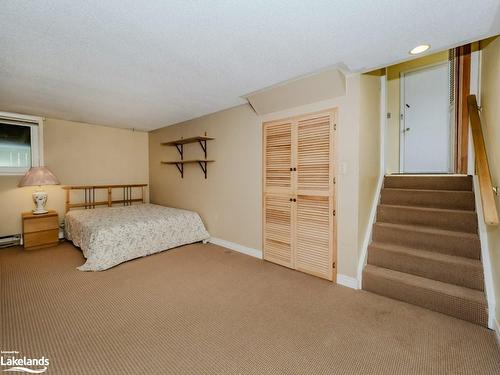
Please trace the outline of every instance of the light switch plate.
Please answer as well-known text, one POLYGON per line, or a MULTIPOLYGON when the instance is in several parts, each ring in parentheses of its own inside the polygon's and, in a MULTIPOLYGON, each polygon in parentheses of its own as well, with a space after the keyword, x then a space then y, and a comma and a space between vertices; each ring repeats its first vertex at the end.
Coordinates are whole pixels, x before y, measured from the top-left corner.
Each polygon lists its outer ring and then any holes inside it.
POLYGON ((345 161, 341 161, 339 167, 339 172, 341 175, 345 175, 347 172, 347 163, 345 161))

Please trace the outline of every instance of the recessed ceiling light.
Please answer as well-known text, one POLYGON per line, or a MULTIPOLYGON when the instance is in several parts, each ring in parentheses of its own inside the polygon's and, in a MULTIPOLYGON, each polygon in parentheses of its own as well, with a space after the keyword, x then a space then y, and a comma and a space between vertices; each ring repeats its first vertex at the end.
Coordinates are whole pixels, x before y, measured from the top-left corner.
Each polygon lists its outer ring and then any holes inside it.
POLYGON ((423 45, 419 45, 412 49, 409 53, 413 55, 419 54, 424 52, 428 50, 430 47, 430 45, 426 44, 421 44, 423 45))

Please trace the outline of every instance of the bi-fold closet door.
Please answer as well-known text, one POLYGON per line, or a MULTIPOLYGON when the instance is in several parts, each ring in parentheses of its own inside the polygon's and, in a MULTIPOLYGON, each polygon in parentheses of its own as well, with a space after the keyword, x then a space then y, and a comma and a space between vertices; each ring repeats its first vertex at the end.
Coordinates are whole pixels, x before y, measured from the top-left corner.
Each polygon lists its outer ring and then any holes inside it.
POLYGON ((288 267, 330 280, 335 278, 335 212, 334 155, 336 110, 278 121, 263 123, 263 239, 264 259, 288 267))

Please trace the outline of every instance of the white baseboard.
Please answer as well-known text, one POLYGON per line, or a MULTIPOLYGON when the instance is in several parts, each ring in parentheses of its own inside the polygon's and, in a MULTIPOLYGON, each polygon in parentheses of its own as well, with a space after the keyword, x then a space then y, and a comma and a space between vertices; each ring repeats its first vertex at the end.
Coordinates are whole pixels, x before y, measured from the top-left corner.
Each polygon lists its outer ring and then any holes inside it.
POLYGON ((354 289, 359 289, 358 284, 358 280, 355 278, 345 275, 341 274, 337 274, 337 281, 336 279, 337 284, 354 289))
POLYGON ((473 185, 475 198, 475 202, 478 222, 478 231, 480 239, 481 249, 481 259, 483 266, 485 292, 488 305, 488 328, 492 329, 496 329, 498 335, 498 322, 495 327, 496 302, 495 293, 495 287, 493 282, 492 267, 489 245, 487 228, 484 220, 482 202, 480 195, 478 175, 473 175, 473 185))
POLYGON ((497 319, 495 317, 494 322, 494 328, 493 328, 495 332, 496 340, 499 347, 500 349, 500 325, 497 319))
POLYGON ((372 239, 372 229, 376 219, 377 210, 380 199, 380 195, 385 175, 381 173, 378 179, 374 197, 372 203, 367 226, 365 229, 365 234, 364 238, 360 257, 358 261, 357 276, 357 280, 358 284, 356 289, 361 289, 362 285, 362 278, 363 270, 367 262, 367 258, 368 248, 372 239))
POLYGON ((212 237, 211 236, 208 242, 239 252, 256 258, 262 259, 262 251, 235 243, 221 239, 212 237))

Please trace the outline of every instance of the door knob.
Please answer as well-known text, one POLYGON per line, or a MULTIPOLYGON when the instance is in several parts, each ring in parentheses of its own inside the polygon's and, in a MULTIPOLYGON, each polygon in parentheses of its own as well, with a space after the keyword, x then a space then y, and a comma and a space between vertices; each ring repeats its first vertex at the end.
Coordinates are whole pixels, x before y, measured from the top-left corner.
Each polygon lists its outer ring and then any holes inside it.
POLYGON ((403 131, 406 132, 410 131, 410 128, 407 128, 403 131))

